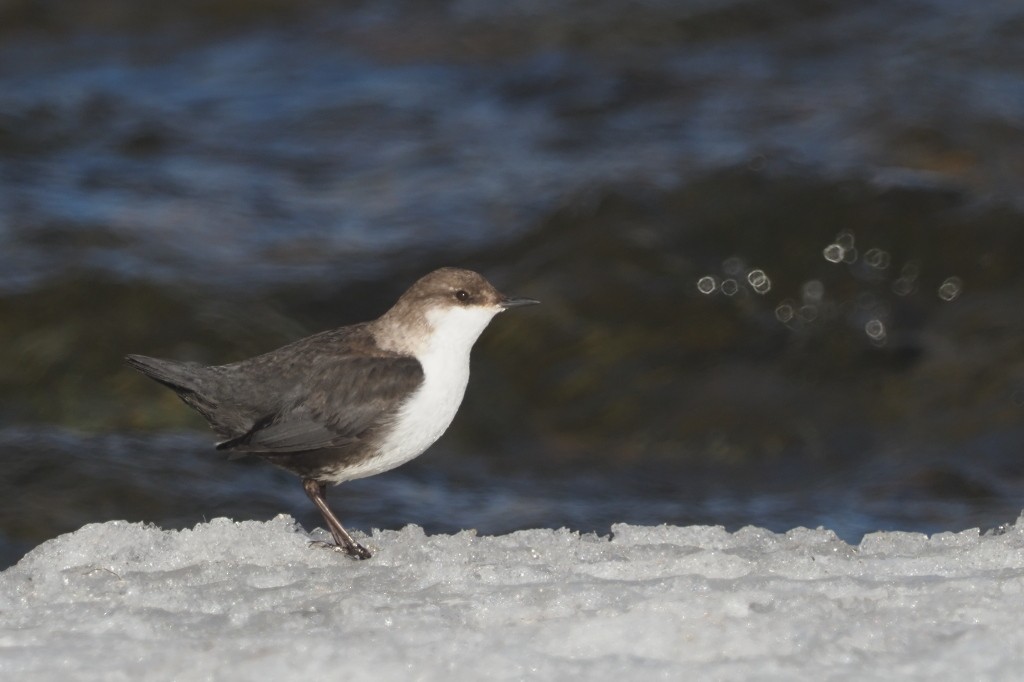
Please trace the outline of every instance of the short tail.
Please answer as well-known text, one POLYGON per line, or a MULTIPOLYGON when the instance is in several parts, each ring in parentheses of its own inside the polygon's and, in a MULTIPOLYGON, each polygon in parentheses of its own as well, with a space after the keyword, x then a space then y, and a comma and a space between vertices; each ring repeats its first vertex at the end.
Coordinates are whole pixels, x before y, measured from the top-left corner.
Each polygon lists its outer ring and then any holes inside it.
POLYGON ((129 355, 124 358, 126 363, 158 382, 172 389, 184 402, 202 415, 218 433, 227 437, 237 436, 239 429, 226 419, 219 402, 220 391, 215 377, 211 375, 210 369, 197 363, 183 362, 159 359, 137 355, 129 355))
POLYGON ((138 355, 127 355, 125 359, 126 363, 151 378, 177 391, 192 391, 197 389, 197 371, 202 367, 198 364, 159 359, 138 355))

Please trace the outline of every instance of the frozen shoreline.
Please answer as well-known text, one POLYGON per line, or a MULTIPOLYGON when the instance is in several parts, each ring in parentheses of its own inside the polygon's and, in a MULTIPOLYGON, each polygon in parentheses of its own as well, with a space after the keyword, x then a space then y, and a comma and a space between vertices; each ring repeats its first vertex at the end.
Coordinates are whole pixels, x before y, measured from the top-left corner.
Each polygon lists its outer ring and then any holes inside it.
POLYGON ((692 675, 702 679, 822 679, 828 677, 907 679, 1019 678, 1024 655, 1024 522, 983 537, 977 530, 931 535, 891 532, 870 534, 853 547, 826 530, 797 529, 781 535, 751 526, 730 534, 720 527, 614 526, 611 538, 549 530, 529 530, 498 537, 477 537, 473 531, 428 537, 417 527, 375 533, 367 542, 378 554, 371 561, 355 562, 332 552, 308 549, 308 537, 288 516, 262 523, 217 519, 180 532, 118 521, 91 525, 41 545, 0 576, 0 674, 6 679, 60 680, 175 679, 434 679, 643 679, 692 675))

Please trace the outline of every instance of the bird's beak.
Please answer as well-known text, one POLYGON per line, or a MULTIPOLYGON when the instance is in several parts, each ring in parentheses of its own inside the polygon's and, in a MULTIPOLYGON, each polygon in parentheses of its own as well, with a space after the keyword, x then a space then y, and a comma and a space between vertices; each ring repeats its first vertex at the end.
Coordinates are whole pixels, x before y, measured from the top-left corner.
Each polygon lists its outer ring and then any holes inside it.
POLYGON ((521 297, 503 297, 497 304, 504 309, 506 309, 530 305, 539 304, 540 301, 533 299, 521 297))

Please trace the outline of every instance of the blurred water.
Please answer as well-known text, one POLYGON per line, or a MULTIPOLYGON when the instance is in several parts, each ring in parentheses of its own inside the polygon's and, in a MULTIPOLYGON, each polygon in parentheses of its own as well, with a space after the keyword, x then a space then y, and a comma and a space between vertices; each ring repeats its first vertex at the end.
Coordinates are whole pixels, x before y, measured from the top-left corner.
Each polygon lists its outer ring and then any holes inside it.
POLYGON ((3 560, 58 532, 114 516, 179 526, 216 514, 263 517, 307 507, 296 482, 268 468, 221 463, 189 430, 203 425, 172 397, 120 367, 126 351, 220 363, 259 352, 315 330, 376 316, 417 276, 440 264, 479 267, 508 292, 541 298, 546 305, 488 330, 475 356, 470 393, 453 431, 426 460, 337 494, 355 528, 416 522, 438 532, 473 526, 484 532, 557 525, 602 532, 613 522, 832 526, 847 539, 881 527, 923 530, 999 525, 1020 507, 1018 449, 1024 388, 1020 197, 1024 109, 1024 10, 1010 3, 908 2, 614 2, 246 3, 81 2, 56 12, 52 3, 0 3, 0 357, 0 437, 13 465, 0 475, 3 560))
POLYGON ((13 31, 0 46, 0 172, 7 244, 1 264, 7 287, 24 286, 63 267, 91 267, 142 278, 198 278, 222 285, 339 276, 363 275, 388 254, 429 249, 460 255, 518 234, 573 193, 622 182, 668 187, 711 169, 746 163, 765 171, 781 167, 828 177, 856 176, 886 183, 966 188, 978 195, 1017 201, 1022 168, 1013 148, 1024 112, 1019 11, 1005 4, 936 2, 844 7, 845 3, 646 3, 589 5, 581 22, 575 2, 541 8, 528 3, 439 4, 434 11, 412 11, 400 2, 374 11, 306 11, 275 27, 259 22, 216 32, 172 23, 147 30, 85 30, 66 35, 13 31), (482 30, 495 45, 463 44, 482 30), (773 20, 760 29, 748 24, 763 13, 773 20), (690 35, 712 19, 718 30, 690 35))

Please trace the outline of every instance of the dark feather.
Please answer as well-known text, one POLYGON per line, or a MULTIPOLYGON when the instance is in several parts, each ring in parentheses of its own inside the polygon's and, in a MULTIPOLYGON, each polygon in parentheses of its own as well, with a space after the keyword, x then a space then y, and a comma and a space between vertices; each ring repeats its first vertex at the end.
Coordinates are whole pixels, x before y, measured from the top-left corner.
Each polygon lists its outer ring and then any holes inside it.
POLYGON ((132 355, 125 358, 129 364, 175 391, 184 402, 198 411, 225 440, 218 445, 218 449, 257 453, 291 453, 354 445, 371 430, 389 421, 398 405, 423 382, 423 372, 419 362, 413 357, 380 350, 364 323, 317 334, 259 356, 228 365, 204 366, 132 355))
POLYGON ((415 390, 423 380, 422 368, 415 358, 403 356, 385 357, 350 357, 338 358, 304 382, 300 389, 286 394, 278 411, 255 422, 250 430, 243 435, 220 444, 217 448, 259 453, 278 453, 301 452, 326 448, 339 448, 355 444, 369 432, 389 420, 404 398, 415 390))

